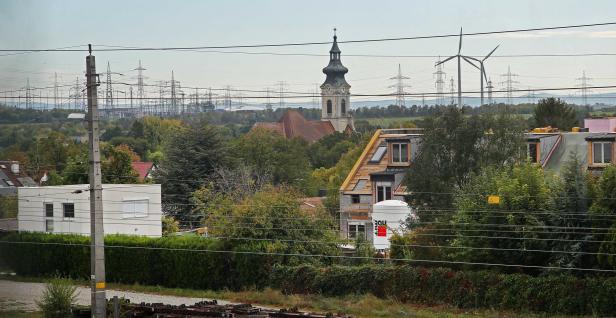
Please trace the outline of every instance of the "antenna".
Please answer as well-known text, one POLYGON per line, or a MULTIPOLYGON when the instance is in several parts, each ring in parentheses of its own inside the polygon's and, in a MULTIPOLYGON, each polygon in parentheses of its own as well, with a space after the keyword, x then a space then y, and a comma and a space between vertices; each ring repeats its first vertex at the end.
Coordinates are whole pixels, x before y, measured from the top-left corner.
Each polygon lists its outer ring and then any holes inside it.
POLYGON ((398 72, 396 76, 390 78, 390 80, 395 80, 397 84, 388 86, 390 88, 395 88, 396 90, 395 95, 396 93, 396 105, 400 107, 401 107, 405 106, 405 95, 406 93, 404 89, 411 86, 405 85, 404 80, 409 79, 409 77, 403 76, 401 70, 401 66, 399 63, 398 68, 398 72))
POLYGON ((508 70, 507 73, 500 75, 506 79, 500 83, 505 86, 507 102, 508 105, 512 105, 512 92, 514 88, 513 84, 518 84, 519 82, 512 79, 520 75, 511 73, 510 66, 508 66, 508 70))
POLYGON ((441 61, 440 55, 439 58, 436 63, 437 71, 432 74, 434 74, 436 78, 435 85, 437 91, 436 98, 436 104, 439 105, 444 105, 445 103, 444 87, 445 81, 444 83, 446 73, 442 70, 442 64, 439 64, 441 61))

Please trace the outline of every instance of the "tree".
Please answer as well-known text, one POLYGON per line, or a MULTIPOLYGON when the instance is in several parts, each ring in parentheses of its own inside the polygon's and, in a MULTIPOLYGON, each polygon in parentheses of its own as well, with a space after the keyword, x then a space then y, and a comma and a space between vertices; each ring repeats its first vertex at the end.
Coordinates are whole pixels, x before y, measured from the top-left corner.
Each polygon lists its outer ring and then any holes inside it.
POLYGON ((184 215, 188 215, 190 209, 187 205, 190 197, 194 191, 212 181, 212 175, 217 168, 231 166, 233 162, 229 153, 229 148, 224 141, 217 128, 206 123, 198 123, 175 131, 165 147, 164 158, 155 174, 155 181, 162 183, 162 190, 165 196, 166 209, 173 213, 176 218, 183 219, 184 215))
POLYGON ((311 165, 316 168, 322 167, 327 168, 334 166, 338 162, 342 155, 355 146, 357 140, 359 135, 356 134, 349 136, 343 133, 336 132, 324 137, 309 146, 308 153, 311 165))
POLYGON ((120 146, 113 147, 107 146, 105 150, 106 155, 103 161, 101 166, 102 174, 103 183, 126 184, 138 183, 138 173, 131 167, 132 159, 135 155, 130 148, 123 144, 124 147, 120 146))
POLYGON ((287 139, 278 133, 263 129, 255 129, 237 139, 234 145, 235 152, 244 164, 251 166, 257 175, 270 175, 274 185, 279 185, 283 184, 292 185, 306 192, 310 192, 310 184, 311 186, 310 174, 311 168, 307 152, 308 146, 305 141, 297 138, 293 139, 287 139))
POLYGON ((534 111, 534 115, 533 115, 535 127, 544 127, 549 126, 557 128, 564 131, 569 131, 573 127, 578 125, 577 115, 575 109, 571 106, 566 104, 563 100, 551 97, 549 98, 541 99, 538 103, 534 111))
MULTIPOLYGON (((408 189, 412 194, 409 198, 411 205, 416 207, 447 208, 451 207, 453 201, 452 193, 466 184, 472 175, 478 173, 482 168, 490 166, 503 166, 513 163, 520 155, 523 142, 523 131, 516 119, 505 112, 501 112, 495 115, 489 114, 480 116, 474 115, 466 116, 465 111, 452 106, 443 109, 425 120, 425 130, 420 143, 417 157, 412 164, 405 181, 408 189)), ((439 218, 432 214, 423 214, 421 208, 418 212, 422 221, 431 221, 439 218)), ((442 214, 440 218, 449 218, 447 214, 442 214)))
POLYGON ((595 232, 593 239, 597 241, 603 241, 598 248, 598 252, 603 253, 596 256, 598 261, 601 266, 616 269, 616 257, 607 254, 616 254, 616 222, 614 222, 616 214, 616 166, 610 165, 604 169, 597 181, 594 190, 596 193, 589 211, 590 216, 594 219, 592 223, 593 228, 598 228, 595 232), (609 234, 604 234, 607 228, 609 234))
POLYGON ((538 232, 545 231, 545 227, 554 216, 555 204, 555 180, 545 175, 541 167, 530 163, 522 163, 513 167, 495 168, 487 168, 471 178, 467 185, 455 192, 454 205, 456 212, 451 221, 455 237, 451 240, 451 245, 458 248, 450 251, 450 255, 457 260, 473 262, 498 263, 528 265, 545 265, 549 257, 546 253, 526 252, 524 250, 546 250, 551 248, 548 241, 536 239, 543 237, 538 232), (491 195, 497 195, 500 199, 499 204, 489 204, 487 198, 491 195))

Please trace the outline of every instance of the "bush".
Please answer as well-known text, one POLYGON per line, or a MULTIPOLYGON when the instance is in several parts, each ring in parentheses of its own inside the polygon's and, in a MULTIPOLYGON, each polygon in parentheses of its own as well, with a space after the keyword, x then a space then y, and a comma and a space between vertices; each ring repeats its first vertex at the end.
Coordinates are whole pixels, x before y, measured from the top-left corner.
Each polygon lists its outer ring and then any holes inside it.
POLYGON ((47 283, 43 294, 41 300, 36 302, 38 307, 41 309, 45 318, 63 318, 71 316, 71 308, 76 304, 76 287, 72 285, 71 280, 57 277, 51 280, 47 283))

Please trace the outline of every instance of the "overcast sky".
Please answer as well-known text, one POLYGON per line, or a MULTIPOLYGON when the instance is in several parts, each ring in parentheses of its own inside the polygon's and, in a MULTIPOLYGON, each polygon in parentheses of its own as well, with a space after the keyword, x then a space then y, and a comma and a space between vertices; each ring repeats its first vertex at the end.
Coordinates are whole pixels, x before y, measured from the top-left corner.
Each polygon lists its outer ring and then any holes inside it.
MULTIPOLYGON (((2 0, 0 4, 0 48, 5 49, 57 48, 92 43, 95 50, 105 45, 150 47, 228 45, 329 41, 336 26, 340 41, 349 40, 447 34, 459 32, 461 26, 465 32, 474 32, 606 22, 616 22, 616 1, 523 1, 332 1, 155 1, 88 1, 78 0, 56 1, 2 0)), ((145 69, 146 83, 170 79, 172 69, 183 86, 214 87, 232 86, 236 88, 254 89, 275 88, 278 81, 286 81, 288 90, 310 92, 325 79, 321 70, 327 63, 330 44, 300 47, 258 48, 227 51, 317 54, 316 56, 238 54, 214 52, 95 52, 98 71, 104 71, 109 61, 113 71, 126 74, 117 81, 136 82, 134 69, 140 59, 145 69)), ((497 85, 508 66, 518 75, 519 88, 562 87, 574 86, 584 70, 594 85, 616 85, 616 56, 590 57, 502 57, 498 55, 528 54, 616 53, 616 26, 485 36, 466 36, 463 42, 463 54, 484 55, 500 43, 500 47, 486 65, 488 74, 497 85)), ((434 92, 434 58, 398 57, 363 57, 347 55, 451 55, 457 52, 457 38, 448 38, 357 44, 340 44, 343 64, 349 68, 347 76, 353 94, 391 93, 389 77, 394 76, 399 63, 410 87, 408 92, 434 92)), ((0 90, 23 87, 28 77, 32 86, 52 85, 55 71, 62 83, 74 82, 77 75, 82 79, 86 54, 51 52, 0 56, 0 90)), ((464 65, 463 90, 478 90, 479 74, 472 67, 464 65)), ((449 63, 444 67, 448 78, 456 72, 456 63, 449 63)))

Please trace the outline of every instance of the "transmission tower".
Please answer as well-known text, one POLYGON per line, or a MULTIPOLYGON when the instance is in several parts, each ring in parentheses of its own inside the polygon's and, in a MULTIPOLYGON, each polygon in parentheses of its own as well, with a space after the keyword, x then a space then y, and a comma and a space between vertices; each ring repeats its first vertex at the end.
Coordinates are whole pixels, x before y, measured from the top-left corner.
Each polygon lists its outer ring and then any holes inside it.
POLYGON ((588 98, 588 94, 589 88, 588 90, 589 83, 592 79, 587 77, 585 73, 585 70, 583 70, 582 75, 582 77, 576 78, 576 82, 577 81, 581 83, 576 86, 581 88, 582 100, 584 106, 587 107, 589 106, 587 99, 588 98))
POLYGON ((488 105, 489 105, 493 104, 493 100, 492 93, 494 87, 492 83, 491 78, 489 78, 487 82, 487 87, 486 85, 488 96, 488 105))
POLYGON ((137 96, 139 100, 140 113, 141 112, 143 112, 143 101, 145 96, 144 91, 144 80, 143 71, 147 69, 142 67, 141 60, 139 60, 139 65, 135 70, 139 71, 138 72, 137 79, 137 96))
POLYGON ((76 77, 76 79, 74 89, 74 109, 77 110, 78 108, 78 103, 80 98, 81 92, 79 81, 79 77, 76 77))
POLYGON ((285 107, 284 96, 284 88, 286 84, 284 81, 280 81, 279 83, 278 81, 279 89, 279 106, 280 108, 284 108, 285 107))
POLYGON ((396 95, 396 105, 401 107, 405 106, 405 88, 410 86, 405 85, 404 80, 409 79, 409 77, 403 76, 401 70, 401 65, 399 64, 398 68, 398 72, 396 76, 390 78, 390 80, 395 80, 396 84, 388 86, 390 88, 395 88, 396 90, 394 94, 396 95))
POLYGON ((433 73, 435 75, 436 79, 435 84, 437 92, 436 97, 436 103, 439 105, 444 105, 445 103, 444 87, 445 83, 445 77, 446 73, 442 70, 442 66, 440 56, 439 57, 439 58, 437 62, 436 61, 437 67, 437 71, 433 73))
POLYGON ((266 93, 266 98, 265 109, 268 110, 272 110, 272 106, 270 96, 270 89, 269 87, 265 89, 266 93))
POLYGON ((57 73, 54 73, 54 92, 53 90, 54 96, 54 109, 58 108, 58 88, 57 73))
POLYGON ((105 96, 106 100, 106 107, 107 111, 112 113, 113 111, 113 91, 112 87, 111 74, 110 64, 109 61, 107 65, 106 80, 106 92, 105 96))
POLYGON ((519 82, 514 80, 513 78, 519 76, 518 74, 512 74, 510 70, 510 66, 508 66, 508 70, 507 73, 501 75, 501 76, 506 79, 499 84, 504 85, 506 92, 507 104, 512 106, 512 102, 513 98, 512 93, 515 88, 514 89, 514 84, 518 84, 519 82))
POLYGON ((232 106, 231 93, 231 86, 227 85, 225 88, 225 93, 223 103, 223 107, 228 111, 230 111, 232 106))
POLYGON ((26 109, 30 109, 33 108, 32 99, 32 94, 29 82, 29 78, 27 78, 27 80, 25 96, 26 109))
POLYGON ((171 105, 170 113, 174 113, 177 112, 177 97, 176 86, 177 84, 174 78, 174 72, 172 69, 171 84, 170 82, 171 92, 171 105))
POLYGON ((453 105, 455 105, 455 82, 453 77, 451 78, 450 79, 450 92, 451 100, 450 104, 453 105))

